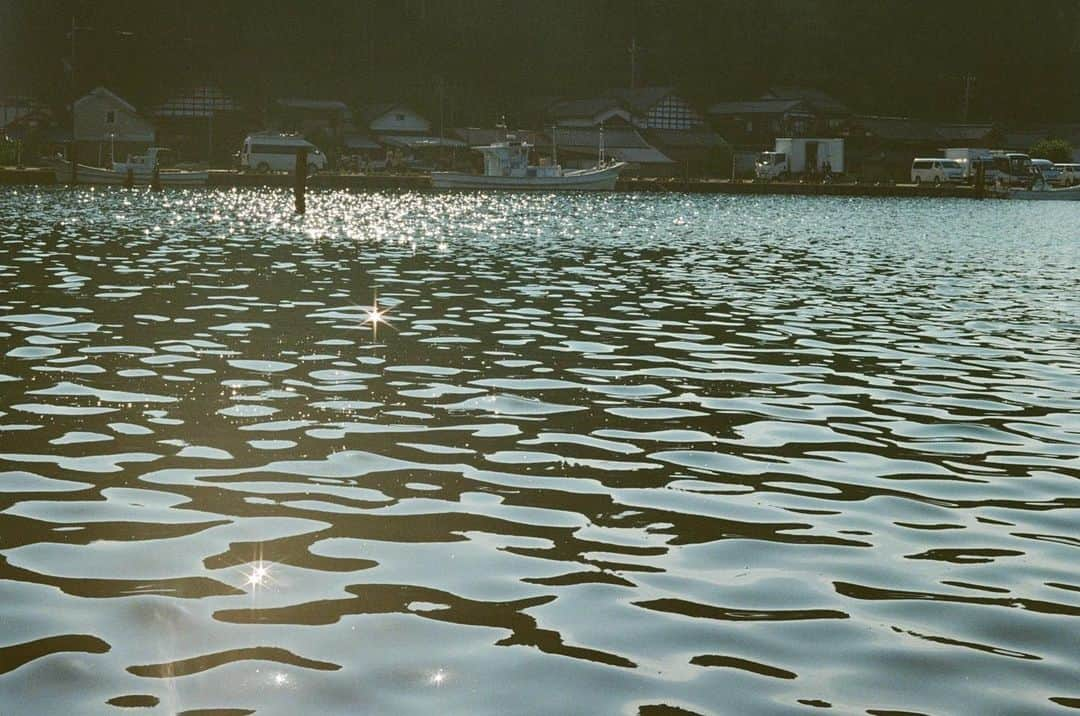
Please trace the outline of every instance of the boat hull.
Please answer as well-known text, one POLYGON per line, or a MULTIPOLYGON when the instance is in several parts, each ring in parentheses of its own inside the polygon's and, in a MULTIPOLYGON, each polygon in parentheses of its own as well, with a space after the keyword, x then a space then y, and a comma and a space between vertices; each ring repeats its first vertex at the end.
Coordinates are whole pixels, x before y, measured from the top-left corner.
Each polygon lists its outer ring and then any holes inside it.
POLYGON ((1011 190, 1008 198, 1019 200, 1080 200, 1080 186, 1075 187, 1038 190, 1016 189, 1011 190))
MULTIPOLYGON (((77 167, 77 183, 82 184, 123 186, 127 180, 127 174, 108 169, 80 164, 77 167)), ((206 171, 180 171, 166 170, 159 172, 159 183, 164 186, 206 186, 210 174, 206 171)), ((57 183, 69 183, 71 178, 71 163, 64 160, 57 160, 54 166, 57 183)), ((135 185, 149 185, 153 180, 152 174, 144 172, 133 172, 132 180, 135 185)))
POLYGON ((432 186, 437 189, 543 191, 610 191, 614 189, 620 172, 625 165, 618 164, 608 167, 577 171, 559 176, 539 177, 515 177, 476 175, 457 172, 432 172, 432 186))

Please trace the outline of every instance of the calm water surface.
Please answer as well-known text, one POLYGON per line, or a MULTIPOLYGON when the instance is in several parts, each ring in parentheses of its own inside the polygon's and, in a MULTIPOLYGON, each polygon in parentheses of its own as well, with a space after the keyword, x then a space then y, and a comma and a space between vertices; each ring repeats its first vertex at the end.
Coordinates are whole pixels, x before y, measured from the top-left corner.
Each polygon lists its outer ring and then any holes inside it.
POLYGON ((1070 204, 794 198, 313 193, 301 220, 283 191, 7 191, 0 198, 0 711, 6 714, 161 713, 491 714, 998 713, 1056 713, 1080 706, 1080 216, 1070 204))

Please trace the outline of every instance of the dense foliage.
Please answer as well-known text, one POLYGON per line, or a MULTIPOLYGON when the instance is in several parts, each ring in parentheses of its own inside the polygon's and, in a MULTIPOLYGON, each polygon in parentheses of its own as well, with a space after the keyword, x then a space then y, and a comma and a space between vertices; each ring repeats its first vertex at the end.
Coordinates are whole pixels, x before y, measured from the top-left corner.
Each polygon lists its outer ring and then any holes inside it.
POLYGON ((324 0, 317 2, 285 0, 150 2, 143 0, 6 0, 0 8, 0 92, 23 90, 62 104, 71 93, 70 76, 63 70, 72 15, 87 29, 76 32, 75 83, 81 91, 103 82, 139 102, 149 102, 179 85, 210 80, 252 104, 276 94, 308 94, 354 101, 389 99, 407 100, 434 114, 441 105, 451 123, 487 121, 532 95, 589 93, 605 87, 630 84, 630 42, 636 38, 639 84, 673 84, 698 101, 756 96, 771 83, 821 87, 861 112, 962 120, 966 103, 971 118, 1013 121, 1064 120, 1080 113, 1079 95, 1068 78, 1080 61, 1080 4, 1072 0, 956 0, 940 3, 885 0, 324 0))
POLYGON ((1073 147, 1067 140, 1061 139, 1045 139, 1033 145, 1030 149, 1031 156, 1035 158, 1044 158, 1056 163, 1068 163, 1073 161, 1073 147))

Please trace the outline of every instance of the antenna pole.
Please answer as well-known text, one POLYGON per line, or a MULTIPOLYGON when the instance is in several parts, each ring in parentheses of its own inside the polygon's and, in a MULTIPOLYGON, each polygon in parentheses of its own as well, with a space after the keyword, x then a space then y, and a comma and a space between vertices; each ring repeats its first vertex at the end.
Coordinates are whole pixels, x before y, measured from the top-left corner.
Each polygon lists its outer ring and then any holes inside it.
POLYGON ((969 114, 972 86, 974 83, 976 78, 971 75, 966 75, 964 78, 963 122, 967 122, 969 118, 969 114))

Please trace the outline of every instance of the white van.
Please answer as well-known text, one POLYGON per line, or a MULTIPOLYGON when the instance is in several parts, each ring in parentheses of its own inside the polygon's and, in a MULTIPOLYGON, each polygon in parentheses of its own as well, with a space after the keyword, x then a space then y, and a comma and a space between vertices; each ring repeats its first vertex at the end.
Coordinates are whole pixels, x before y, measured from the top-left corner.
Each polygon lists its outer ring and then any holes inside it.
POLYGON ((937 185, 948 182, 959 183, 963 182, 965 177, 965 168, 958 161, 944 158, 915 158, 912 163, 911 176, 912 182, 918 185, 927 182, 937 185))
POLYGON ((295 171, 296 154, 297 150, 303 148, 308 150, 307 163, 309 172, 326 169, 328 159, 317 147, 297 134, 259 133, 246 136, 242 146, 240 156, 240 168, 244 170, 254 170, 259 172, 282 171, 291 172, 295 171))

